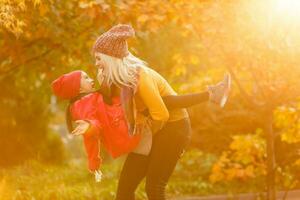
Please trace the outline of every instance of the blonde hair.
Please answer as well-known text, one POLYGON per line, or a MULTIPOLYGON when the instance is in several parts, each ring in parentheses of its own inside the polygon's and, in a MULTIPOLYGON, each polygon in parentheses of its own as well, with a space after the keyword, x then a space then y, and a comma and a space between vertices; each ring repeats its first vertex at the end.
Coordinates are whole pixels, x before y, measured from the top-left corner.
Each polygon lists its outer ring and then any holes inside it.
POLYGON ((122 59, 114 57, 101 53, 100 54, 101 60, 105 63, 105 67, 103 70, 102 74, 105 78, 104 77, 104 82, 109 85, 114 84, 120 87, 121 86, 126 86, 134 88, 137 86, 137 68, 140 67, 147 67, 147 63, 131 54, 130 52, 128 56, 127 56, 122 59))

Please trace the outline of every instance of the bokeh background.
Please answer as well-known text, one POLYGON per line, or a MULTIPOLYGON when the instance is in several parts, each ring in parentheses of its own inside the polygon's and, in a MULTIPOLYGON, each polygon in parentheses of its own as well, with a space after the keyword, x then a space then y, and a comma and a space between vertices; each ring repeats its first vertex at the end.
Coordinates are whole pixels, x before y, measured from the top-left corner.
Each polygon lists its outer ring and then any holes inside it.
MULTIPOLYGON (((87 165, 81 138, 68 137, 64 117, 64 112, 67 102, 58 101, 51 92, 50 83, 61 74, 77 69, 84 69, 95 78, 94 60, 90 53, 92 45, 96 38, 112 26, 121 23, 131 24, 136 31, 136 37, 129 40, 129 48, 132 53, 144 60, 167 79, 178 93, 182 94, 205 90, 206 85, 213 84, 221 80, 225 72, 230 72, 233 78, 233 89, 227 105, 222 109, 207 102, 189 109, 193 130, 192 143, 176 168, 167 189, 169 197, 223 194, 233 195, 243 192, 264 192, 268 184, 275 185, 275 189, 288 191, 299 188, 300 103, 300 1, 292 0, 104 0, 0 0, 0 199, 113 199, 116 190, 117 182, 124 158, 113 160, 103 151, 104 162, 103 167, 104 179, 102 183, 95 183, 93 177, 87 170, 87 165), (274 179, 267 178, 267 171, 274 179)), ((146 199, 142 184, 137 193, 138 199, 146 199)))

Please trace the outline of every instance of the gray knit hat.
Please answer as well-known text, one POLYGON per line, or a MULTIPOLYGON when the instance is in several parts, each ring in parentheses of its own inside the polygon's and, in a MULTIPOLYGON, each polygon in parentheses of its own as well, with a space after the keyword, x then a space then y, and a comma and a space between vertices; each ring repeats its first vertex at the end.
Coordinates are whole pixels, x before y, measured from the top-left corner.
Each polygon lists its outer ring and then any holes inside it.
POLYGON ((134 36, 135 32, 133 28, 129 25, 121 24, 119 24, 114 26, 106 32, 99 36, 93 46, 92 52, 94 53, 97 52, 105 54, 111 56, 115 57, 120 58, 126 57, 129 54, 128 47, 126 39, 134 36))

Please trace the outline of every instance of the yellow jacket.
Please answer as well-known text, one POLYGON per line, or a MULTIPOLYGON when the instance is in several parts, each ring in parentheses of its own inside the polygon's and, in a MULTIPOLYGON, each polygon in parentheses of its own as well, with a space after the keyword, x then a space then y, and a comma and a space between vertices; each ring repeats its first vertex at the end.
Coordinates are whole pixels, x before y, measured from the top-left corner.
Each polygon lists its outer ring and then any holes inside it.
MULTIPOLYGON (((143 110, 148 109, 151 116, 153 120, 167 122, 177 121, 188 117, 188 113, 187 113, 186 109, 176 109, 168 111, 168 110, 164 103, 162 99, 163 96, 173 95, 177 95, 177 94, 166 80, 158 73, 152 69, 143 67, 139 71, 139 79, 136 92, 135 99, 136 108, 138 113, 142 112, 143 110)), ((142 116, 137 113, 137 122, 141 120, 142 116)))

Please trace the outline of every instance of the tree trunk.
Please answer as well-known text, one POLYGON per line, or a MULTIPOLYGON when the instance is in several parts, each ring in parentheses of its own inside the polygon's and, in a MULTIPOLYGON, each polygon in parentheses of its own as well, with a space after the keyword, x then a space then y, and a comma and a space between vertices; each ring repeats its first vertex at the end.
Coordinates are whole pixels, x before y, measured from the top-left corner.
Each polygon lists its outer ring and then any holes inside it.
POLYGON ((275 159, 274 143, 273 124, 273 112, 271 111, 269 112, 267 112, 265 127, 265 131, 267 138, 267 200, 276 200, 275 181, 275 159))

